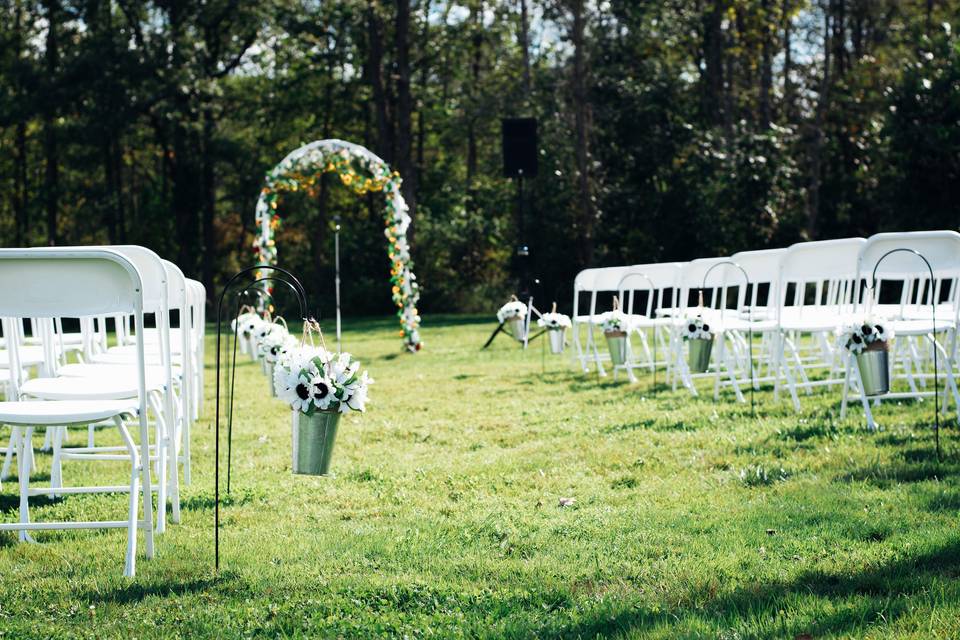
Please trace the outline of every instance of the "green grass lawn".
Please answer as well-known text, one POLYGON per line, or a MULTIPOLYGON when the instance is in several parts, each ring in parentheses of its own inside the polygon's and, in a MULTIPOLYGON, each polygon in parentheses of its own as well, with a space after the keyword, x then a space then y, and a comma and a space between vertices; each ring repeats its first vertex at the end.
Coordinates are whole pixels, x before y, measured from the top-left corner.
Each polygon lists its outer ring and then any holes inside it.
MULTIPOLYGON (((426 317, 423 353, 403 355, 393 319, 347 323, 344 346, 363 360, 375 379, 368 413, 342 419, 331 479, 290 474, 290 412, 269 395, 258 365, 243 361, 238 369, 232 494, 222 508, 221 575, 213 572, 213 355, 208 348, 206 416, 194 431, 194 483, 183 489, 183 521, 158 538, 155 560, 139 559, 136 579, 122 579, 125 531, 38 533, 39 544, 17 544, 12 534, 0 534, 0 637, 363 637, 908 638, 960 638, 960 460, 955 419, 944 432, 944 462, 933 456, 932 403, 890 403, 875 411, 881 430, 866 432, 859 404, 840 422, 837 390, 805 396, 800 416, 768 390, 757 394, 757 416, 732 400, 652 388, 649 374, 633 385, 576 373, 566 357, 543 357, 539 343, 525 353, 503 336, 483 353, 479 349, 492 328, 489 317, 426 317)), ((123 496, 75 496, 53 503, 38 498, 33 518, 124 517, 123 496)), ((16 481, 2 484, 2 519, 16 520, 16 481)), ((66 483, 92 478, 88 463, 67 462, 66 483)), ((123 482, 124 465, 99 462, 96 473, 123 482)), ((46 480, 50 456, 39 454, 36 480, 46 480)))

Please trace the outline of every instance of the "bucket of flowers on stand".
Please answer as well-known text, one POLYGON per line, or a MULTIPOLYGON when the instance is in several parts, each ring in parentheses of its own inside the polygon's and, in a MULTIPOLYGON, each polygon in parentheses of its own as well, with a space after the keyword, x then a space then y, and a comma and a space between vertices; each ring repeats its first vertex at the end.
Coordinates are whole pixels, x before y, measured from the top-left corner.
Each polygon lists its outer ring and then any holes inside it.
POLYGON ((320 347, 305 345, 290 350, 275 366, 274 381, 277 395, 291 406, 292 413, 293 449, 293 474, 328 475, 340 416, 349 411, 364 411, 369 385, 373 383, 366 371, 360 371, 360 363, 348 353, 330 353, 320 347))
POLYGON ((563 354, 565 343, 565 330, 571 327, 571 321, 569 317, 556 311, 557 304, 554 301, 551 312, 542 314, 538 320, 538 325, 542 328, 546 330, 549 340, 551 353, 556 354, 563 354))
POLYGON ((614 309, 602 316, 601 328, 605 336, 612 363, 616 366, 622 365, 628 360, 628 345, 627 336, 628 324, 626 316, 620 311, 618 298, 614 296, 614 309))
POLYGON ((259 315, 249 306, 245 306, 246 311, 242 311, 231 324, 233 329, 238 335, 238 341, 241 354, 249 354, 253 333, 262 321, 259 315))
POLYGON ((263 359, 264 369, 267 376, 269 389, 272 397, 277 397, 276 387, 274 383, 275 368, 278 361, 286 357, 290 350, 297 348, 299 343, 296 338, 290 335, 285 324, 272 323, 273 329, 265 334, 259 343, 258 347, 260 355, 263 359))
POLYGON ((863 322, 846 327, 841 334, 840 343, 856 360, 864 395, 873 396, 883 395, 889 392, 889 350, 893 337, 893 332, 884 321, 869 319, 863 322))
POLYGON ((688 355, 688 365, 691 373, 704 373, 708 370, 714 338, 710 325, 705 322, 699 315, 684 322, 682 336, 684 341, 688 343, 689 350, 688 355))
POLYGON ((265 357, 266 354, 264 346, 270 336, 274 334, 283 335, 287 335, 288 332, 285 320, 281 316, 273 320, 268 313, 261 323, 253 330, 251 343, 255 348, 257 359, 261 360, 261 369, 265 374, 269 374, 268 369, 268 364, 265 357))
POLYGON ((500 308, 497 313, 498 320, 516 340, 523 342, 526 337, 526 328, 527 306, 513 295, 511 300, 500 308))

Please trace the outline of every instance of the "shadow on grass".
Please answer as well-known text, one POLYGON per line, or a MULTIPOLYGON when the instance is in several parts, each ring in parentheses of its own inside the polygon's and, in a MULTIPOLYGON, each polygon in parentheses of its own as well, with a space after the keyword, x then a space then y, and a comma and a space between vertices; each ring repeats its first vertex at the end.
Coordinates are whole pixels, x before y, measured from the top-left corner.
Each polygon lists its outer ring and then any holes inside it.
POLYGON ((156 596, 160 598, 177 597, 210 590, 220 584, 227 582, 231 576, 227 574, 222 574, 218 577, 212 577, 195 578, 179 583, 167 583, 145 584, 134 582, 112 590, 102 591, 88 591, 80 595, 80 599, 93 605, 110 604, 125 605, 139 603, 146 599, 156 596))
MULTIPOLYGON (((721 629, 739 629, 762 618, 776 619, 777 612, 796 606, 796 599, 810 596, 828 598, 836 605, 839 600, 851 598, 850 606, 836 606, 832 615, 818 614, 812 623, 792 622, 787 637, 819 636, 851 633, 865 628, 882 613, 888 624, 911 609, 910 597, 927 592, 935 579, 955 580, 960 574, 960 541, 954 540, 940 547, 869 570, 853 574, 810 571, 788 581, 750 585, 714 599, 703 593, 706 603, 653 611, 639 606, 617 611, 604 606, 582 616, 576 624, 559 626, 550 637, 569 638, 588 638, 641 633, 658 628, 682 626, 688 621, 695 629, 707 619, 721 629)), ((782 635, 779 629, 751 629, 749 635, 757 634, 782 635)), ((511 625, 511 635, 524 636, 524 630, 511 625)), ((540 635, 535 629, 526 629, 529 636, 540 635)), ((693 599, 699 600, 699 594, 694 594, 693 599)))

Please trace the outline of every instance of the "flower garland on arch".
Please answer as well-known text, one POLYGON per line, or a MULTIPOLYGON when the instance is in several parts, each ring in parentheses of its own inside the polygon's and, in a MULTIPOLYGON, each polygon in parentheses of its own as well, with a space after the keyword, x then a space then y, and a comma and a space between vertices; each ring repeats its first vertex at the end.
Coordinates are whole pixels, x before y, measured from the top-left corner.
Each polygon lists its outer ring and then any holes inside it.
POLYGON ((416 306, 419 299, 419 286, 415 277, 406 235, 411 219, 400 188, 402 180, 398 172, 393 172, 383 160, 362 146, 340 140, 331 139, 312 142, 290 153, 268 173, 256 207, 256 219, 260 232, 252 245, 257 264, 274 265, 278 261, 275 234, 281 223, 277 210, 282 192, 306 191, 311 197, 317 194, 321 175, 328 172, 337 172, 342 183, 358 195, 374 192, 383 192, 385 199, 385 235, 389 243, 388 254, 391 263, 390 278, 393 302, 397 305, 401 328, 400 333, 406 348, 414 352, 422 348, 419 333, 420 317, 416 306))

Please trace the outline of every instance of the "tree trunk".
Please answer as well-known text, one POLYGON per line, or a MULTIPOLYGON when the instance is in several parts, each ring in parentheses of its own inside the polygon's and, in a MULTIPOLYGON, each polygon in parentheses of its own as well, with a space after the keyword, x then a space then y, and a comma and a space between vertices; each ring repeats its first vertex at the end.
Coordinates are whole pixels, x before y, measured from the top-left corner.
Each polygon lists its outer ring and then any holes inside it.
MULTIPOLYGON (((15 128, 14 181, 12 199, 12 204, 14 215, 14 232, 16 246, 23 247, 27 245, 29 233, 27 211, 27 167, 26 120, 22 106, 18 110, 18 120, 15 128)), ((15 9, 14 34, 14 59, 19 63, 22 53, 23 40, 22 36, 23 10, 22 2, 18 0, 15 9)), ((24 99, 24 93, 19 71, 14 76, 16 98, 21 104, 24 99)))
POLYGON ((722 24, 725 11, 725 0, 713 0, 711 7, 703 17, 704 74, 702 80, 702 107, 704 116, 708 122, 714 125, 720 124, 723 120, 724 105, 722 100, 724 81, 724 49, 722 24))
POLYGON ((810 174, 807 198, 807 224, 806 231, 808 240, 816 240, 819 227, 820 192, 822 165, 822 154, 824 143, 824 126, 825 116, 828 106, 831 78, 831 51, 832 43, 830 10, 825 8, 824 15, 824 63, 820 89, 812 129, 812 137, 810 148, 809 170, 810 174))
POLYGON ((477 87, 479 86, 482 57, 483 33, 482 21, 483 9, 483 0, 480 0, 471 5, 472 44, 473 52, 471 66, 471 77, 472 81, 468 90, 467 139, 467 190, 472 193, 473 183, 477 172, 478 158, 476 127, 479 109, 477 102, 477 87))
POLYGON ((418 180, 418 186, 425 167, 425 121, 426 101, 428 93, 429 70, 430 66, 427 55, 429 40, 429 18, 430 0, 423 0, 423 28, 421 50, 423 54, 420 62, 419 95, 417 117, 417 134, 416 169, 418 180))
POLYGON ((527 3, 526 0, 519 0, 520 4, 520 27, 518 39, 521 50, 523 75, 523 102, 525 108, 530 108, 530 104, 532 89, 529 47, 529 27, 527 3))
POLYGON ((388 108, 387 94, 383 76, 383 57, 384 59, 382 24, 377 11, 377 3, 373 0, 368 0, 367 11, 367 33, 368 37, 367 76, 372 90, 377 132, 377 141, 376 150, 379 156, 389 164, 393 164, 393 154, 394 142, 392 132, 392 124, 388 108))
POLYGON ((591 111, 588 99, 588 67, 585 48, 586 21, 584 0, 571 0, 571 5, 573 21, 571 39, 574 48, 573 59, 573 90, 575 121, 575 152, 577 171, 578 208, 577 215, 577 256, 581 267, 586 267, 592 264, 594 247, 593 228, 595 215, 591 185, 589 144, 591 124, 591 111))
POLYGON ((214 224, 216 203, 215 156, 214 149, 215 116, 212 108, 208 105, 203 109, 202 136, 202 192, 203 196, 202 227, 203 250, 202 255, 202 277, 204 286, 209 293, 214 291, 215 264, 214 259, 218 252, 217 241, 214 224))
POLYGON ((104 212, 109 244, 118 244, 117 213, 117 203, 116 199, 117 191, 115 184, 115 166, 113 156, 113 147, 111 136, 107 135, 101 143, 101 151, 107 190, 107 205, 104 212))
POLYGON ((759 114, 760 124, 763 129, 769 128, 772 119, 771 106, 772 72, 771 20, 769 15, 770 11, 770 0, 762 0, 761 6, 762 10, 762 41, 760 83, 760 105, 759 114))
POLYGON ((409 216, 415 217, 417 201, 417 186, 418 178, 413 160, 411 73, 409 57, 410 7, 410 0, 398 0, 395 27, 395 38, 397 61, 397 144, 396 169, 400 172, 402 179, 401 192, 409 208, 409 216))
POLYGON ((794 119, 794 89, 791 76, 792 70, 792 52, 791 31, 792 13, 791 0, 783 0, 782 11, 783 15, 782 18, 784 35, 783 38, 784 60, 783 67, 784 87, 782 117, 788 123, 792 123, 794 119))
MULTIPOLYGON (((44 150, 46 163, 44 185, 48 244, 52 246, 58 244, 58 202, 59 180, 59 153, 56 127, 57 99, 48 94, 44 112, 44 150)), ((45 55, 47 82, 53 85, 56 81, 59 62, 59 44, 57 34, 60 7, 58 0, 48 0, 44 3, 47 16, 48 24, 45 55)))

